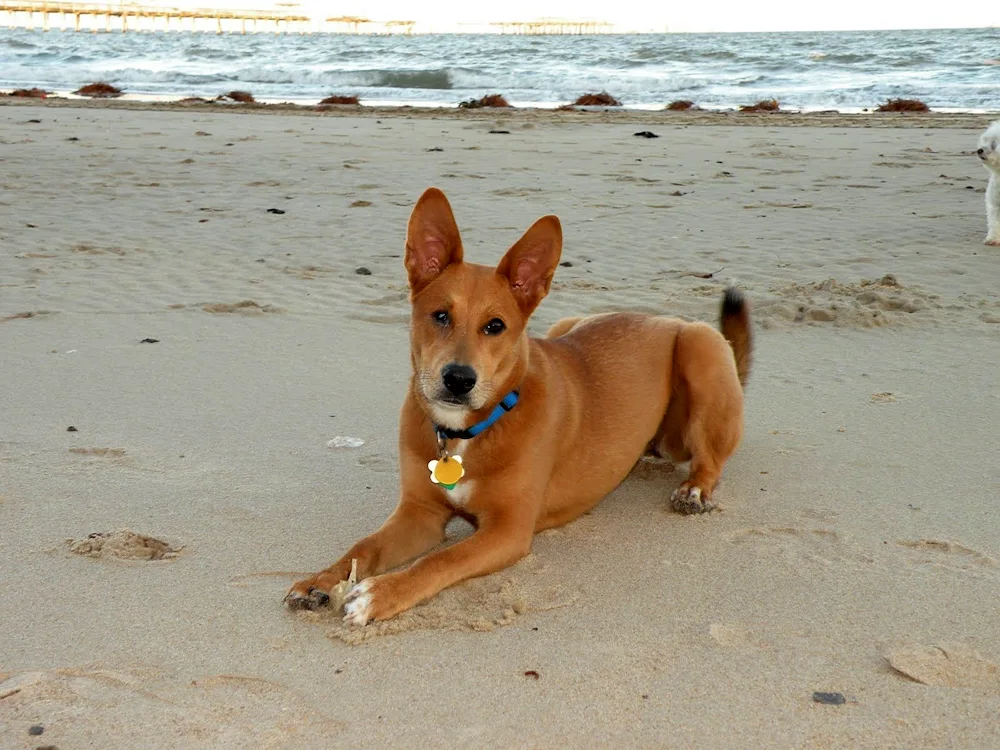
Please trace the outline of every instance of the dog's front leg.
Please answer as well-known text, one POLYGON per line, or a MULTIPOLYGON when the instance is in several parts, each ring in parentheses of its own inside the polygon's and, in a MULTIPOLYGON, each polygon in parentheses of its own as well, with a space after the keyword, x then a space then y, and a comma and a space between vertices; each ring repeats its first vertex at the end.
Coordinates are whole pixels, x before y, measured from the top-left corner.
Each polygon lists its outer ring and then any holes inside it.
POLYGON ((994 246, 1000 246, 1000 178, 997 174, 993 173, 990 177, 987 188, 986 195, 986 207, 988 230, 984 244, 994 246))
POLYGON ((399 572, 366 579, 353 589, 345 606, 345 621, 358 626, 373 620, 388 619, 435 595, 444 589, 466 579, 488 574, 507 567, 529 553, 534 530, 534 520, 528 513, 505 511, 499 513, 480 515, 478 530, 465 540, 420 559, 407 569, 399 572))
POLYGON ((396 509, 378 531, 356 543, 338 562, 326 569, 293 585, 285 598, 285 604, 294 609, 315 609, 326 604, 331 590, 339 583, 349 577, 353 560, 357 560, 359 580, 378 574, 407 562, 431 549, 444 539, 445 527, 453 512, 445 503, 413 495, 404 495, 396 509))

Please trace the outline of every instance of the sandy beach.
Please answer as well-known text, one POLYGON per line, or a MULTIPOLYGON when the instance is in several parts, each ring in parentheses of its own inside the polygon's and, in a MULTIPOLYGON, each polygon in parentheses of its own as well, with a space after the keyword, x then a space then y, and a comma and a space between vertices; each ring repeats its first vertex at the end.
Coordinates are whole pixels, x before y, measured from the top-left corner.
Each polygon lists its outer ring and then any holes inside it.
POLYGON ((989 748, 1000 746, 1000 514, 996 427, 1000 420, 1000 249, 983 246, 985 173, 972 153, 988 115, 866 116, 354 110, 325 112, 145 104, 5 101, 0 115, 0 748, 115 748, 564 747, 989 748), (714 321, 723 287, 736 282, 753 303, 758 346, 748 392, 745 436, 716 494, 723 511, 695 518, 672 513, 666 502, 687 468, 645 462, 590 515, 536 538, 531 556, 509 570, 461 585, 393 621, 350 630, 331 614, 289 613, 280 601, 291 582, 329 564, 382 522, 397 502, 397 417, 409 373, 407 289, 401 258, 408 211, 429 184, 444 189, 454 206, 469 260, 492 264, 540 214, 557 213, 564 227, 563 265, 532 323, 537 334, 562 316, 628 309, 714 321))

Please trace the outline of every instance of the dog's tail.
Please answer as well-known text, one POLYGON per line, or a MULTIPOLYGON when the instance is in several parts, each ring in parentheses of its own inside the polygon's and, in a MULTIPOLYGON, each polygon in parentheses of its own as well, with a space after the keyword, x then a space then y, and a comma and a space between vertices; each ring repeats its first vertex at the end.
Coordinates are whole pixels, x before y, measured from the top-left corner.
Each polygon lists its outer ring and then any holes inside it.
POLYGON ((752 361, 753 337, 749 303, 741 291, 733 287, 729 287, 725 291, 721 307, 720 326, 723 335, 730 345, 733 351, 738 375, 741 385, 745 388, 748 382, 752 361))

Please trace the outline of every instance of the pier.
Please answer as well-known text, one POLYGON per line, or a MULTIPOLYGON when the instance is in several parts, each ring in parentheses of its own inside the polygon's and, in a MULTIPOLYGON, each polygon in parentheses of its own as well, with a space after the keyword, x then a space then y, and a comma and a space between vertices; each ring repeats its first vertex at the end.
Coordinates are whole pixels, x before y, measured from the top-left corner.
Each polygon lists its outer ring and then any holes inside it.
POLYGON ((492 22, 490 26, 499 29, 501 34, 527 35, 577 35, 609 33, 613 30, 613 24, 602 21, 546 18, 529 21, 514 21, 492 22))
MULTIPOLYGON (((232 33, 275 32, 412 35, 420 24, 413 20, 394 20, 382 21, 356 16, 313 17, 305 14, 296 2, 277 3, 272 10, 247 10, 200 8, 189 9, 127 2, 60 2, 52 0, 0 0, 0 19, 6 19, 8 28, 37 29, 40 22, 42 31, 48 32, 53 27, 63 30, 96 32, 118 30, 122 32, 178 31, 232 33)), ((541 18, 536 20, 485 22, 458 26, 477 26, 480 32, 520 35, 575 35, 611 33, 614 25, 605 21, 541 18)))
POLYGON ((348 16, 325 17, 326 27, 324 31, 336 33, 365 34, 397 34, 412 35, 417 22, 412 20, 375 21, 364 17, 348 16))
POLYGON ((9 27, 23 26, 16 23, 17 14, 26 14, 27 28, 34 29, 36 13, 41 16, 42 31, 49 31, 51 16, 62 20, 61 29, 69 29, 71 20, 74 31, 81 31, 81 19, 90 19, 90 32, 99 31, 99 19, 104 18, 104 31, 111 31, 113 18, 123 33, 130 31, 130 21, 148 21, 153 28, 161 20, 164 30, 171 30, 171 21, 178 31, 185 30, 185 22, 190 22, 188 30, 195 30, 196 24, 214 23, 216 33, 221 34, 224 30, 236 32, 235 24, 239 24, 238 30, 245 34, 249 31, 272 30, 277 33, 295 30, 304 33, 309 30, 312 19, 307 15, 274 11, 219 9, 182 9, 149 5, 51 2, 44 0, 0 0, 0 13, 6 13, 9 27))

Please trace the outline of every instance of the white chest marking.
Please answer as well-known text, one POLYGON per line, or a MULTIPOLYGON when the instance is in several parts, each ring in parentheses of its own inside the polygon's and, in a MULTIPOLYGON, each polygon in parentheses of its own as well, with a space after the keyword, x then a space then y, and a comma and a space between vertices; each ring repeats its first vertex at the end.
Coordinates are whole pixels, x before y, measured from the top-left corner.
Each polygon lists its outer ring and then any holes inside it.
POLYGON ((452 490, 444 490, 451 504, 456 507, 466 505, 473 495, 475 483, 474 480, 468 479, 462 479, 452 490))
POLYGON ((464 427, 468 416, 468 410, 464 407, 441 404, 435 402, 430 405, 431 415, 437 425, 450 429, 460 430, 464 427))

